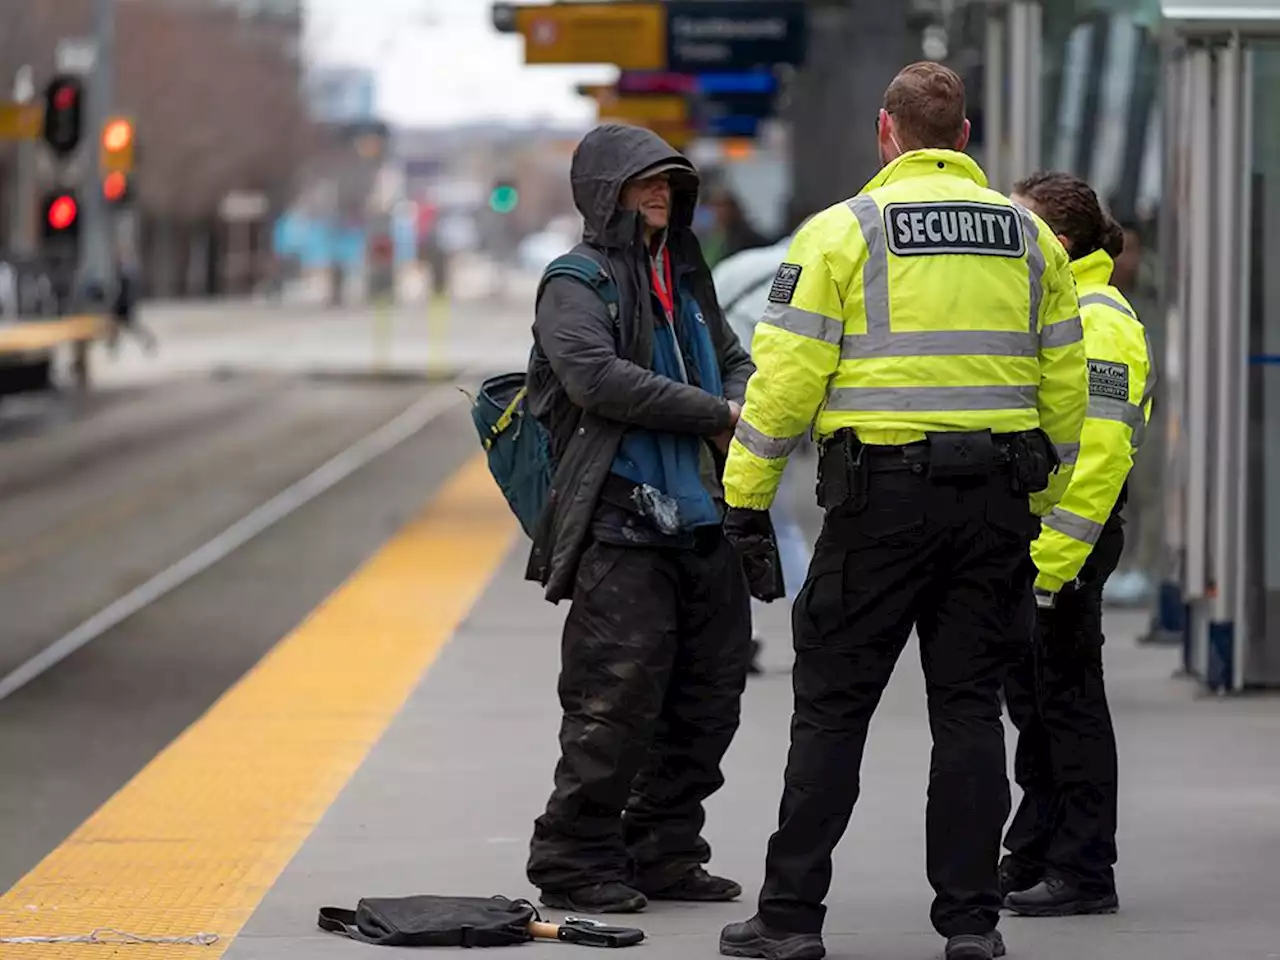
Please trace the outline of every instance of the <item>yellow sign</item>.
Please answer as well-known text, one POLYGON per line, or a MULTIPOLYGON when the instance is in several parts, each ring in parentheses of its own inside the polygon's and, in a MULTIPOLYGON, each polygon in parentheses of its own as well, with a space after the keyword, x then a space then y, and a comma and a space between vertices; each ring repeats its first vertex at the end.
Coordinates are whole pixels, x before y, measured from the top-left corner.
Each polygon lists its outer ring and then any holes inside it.
POLYGON ((525 63, 532 64, 606 63, 630 70, 661 70, 666 66, 666 10, 662 3, 574 3, 520 6, 515 8, 516 29, 525 39, 525 63))
POLYGON ((10 102, 0 102, 0 140, 29 140, 39 138, 43 126, 43 108, 41 104, 29 104, 10 102))
POLYGON ((687 123, 689 118, 686 100, 679 95, 645 95, 623 96, 606 94, 597 98, 600 119, 604 119, 645 124, 650 122, 687 123))

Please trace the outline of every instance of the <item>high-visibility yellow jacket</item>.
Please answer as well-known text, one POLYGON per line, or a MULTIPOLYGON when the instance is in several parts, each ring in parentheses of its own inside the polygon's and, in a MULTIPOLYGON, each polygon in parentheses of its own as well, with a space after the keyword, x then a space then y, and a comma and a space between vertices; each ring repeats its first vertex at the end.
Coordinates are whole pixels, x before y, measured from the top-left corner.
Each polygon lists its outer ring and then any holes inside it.
POLYGON ((1062 495, 1074 463, 1088 398, 1086 366, 1076 290, 1065 250, 1042 219, 988 188, 985 173, 967 154, 942 149, 906 153, 887 165, 856 197, 820 212, 797 232, 773 282, 766 310, 753 335, 751 351, 756 366, 728 455, 724 483, 728 505, 761 510, 770 507, 789 453, 808 430, 818 441, 845 427, 853 428, 865 444, 894 445, 923 440, 926 431, 1022 431, 1043 427, 1064 461, 1047 490, 1033 498, 1033 509, 1043 516, 1062 495))
POLYGON ((1076 578, 1088 558, 1116 504, 1149 421, 1156 373, 1148 336, 1129 302, 1109 283, 1115 265, 1108 253, 1100 250, 1072 262, 1081 307, 1084 344, 1089 370, 1089 400, 1076 467, 1061 501, 1043 518, 1041 532, 1031 549, 1038 571, 1036 586, 1054 593, 1076 578))

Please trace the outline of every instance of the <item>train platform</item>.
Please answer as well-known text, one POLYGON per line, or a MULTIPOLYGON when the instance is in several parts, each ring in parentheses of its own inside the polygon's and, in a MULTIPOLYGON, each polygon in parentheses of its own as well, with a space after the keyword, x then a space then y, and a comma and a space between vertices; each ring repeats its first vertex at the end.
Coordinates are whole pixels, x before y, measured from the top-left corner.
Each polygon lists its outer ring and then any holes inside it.
MULTIPOLYGON (((0 899, 0 958, 17 960, 94 957, 357 960, 380 952, 318 930, 317 908, 354 905, 360 897, 432 893, 537 898, 524 876, 529 832, 547 797, 556 756, 559 626, 567 605, 551 607, 522 575, 527 546, 481 461, 473 458, 422 509, 200 718, 0 899)), ((1274 878, 1280 855, 1277 800, 1280 795, 1280 703, 1266 698, 1205 699, 1173 675, 1178 652, 1136 645, 1145 617, 1117 612, 1108 621, 1107 665, 1122 754, 1120 913, 1110 917, 1003 921, 1011 956, 1053 960, 1257 960, 1280 957, 1274 878)), ((927 922, 930 891, 924 878, 923 817, 930 740, 915 646, 904 655, 872 726, 863 771, 863 794, 837 859, 826 934, 829 957, 916 960, 939 956, 942 943, 927 922)), ((763 619, 765 673, 749 682, 740 732, 725 762, 726 787, 709 802, 707 831, 715 871, 741 880, 747 893, 736 904, 655 904, 634 918, 610 918, 645 929, 644 955, 679 960, 713 957, 722 924, 751 915, 778 803, 791 704, 786 608, 774 604, 763 619)), ((521 956, 586 956, 588 948, 541 942, 520 947, 521 956)))

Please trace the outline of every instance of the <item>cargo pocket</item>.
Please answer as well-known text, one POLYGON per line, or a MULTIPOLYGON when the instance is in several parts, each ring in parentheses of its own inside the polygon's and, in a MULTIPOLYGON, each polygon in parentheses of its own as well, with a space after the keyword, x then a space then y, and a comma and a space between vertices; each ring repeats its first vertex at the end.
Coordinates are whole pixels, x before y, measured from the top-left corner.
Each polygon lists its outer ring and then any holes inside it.
POLYGON ((579 563, 575 584, 575 592, 587 595, 596 589, 618 562, 620 549, 593 540, 583 553, 579 563))
POLYGON ((823 640, 842 628, 845 618, 844 574, 846 555, 840 551, 815 555, 805 582, 797 596, 792 610, 793 646, 797 650, 821 646, 823 640))
POLYGON ((993 491, 987 502, 986 517, 989 528, 1003 537, 1026 542, 1028 549, 1040 532, 1041 520, 1031 510, 1027 498, 1008 493, 993 491))

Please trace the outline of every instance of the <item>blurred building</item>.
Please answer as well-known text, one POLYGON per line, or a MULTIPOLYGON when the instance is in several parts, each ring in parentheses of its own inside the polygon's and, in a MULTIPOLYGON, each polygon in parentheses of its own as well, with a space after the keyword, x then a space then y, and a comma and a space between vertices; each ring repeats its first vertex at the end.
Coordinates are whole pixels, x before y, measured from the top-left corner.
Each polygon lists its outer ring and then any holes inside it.
POLYGON ((353 123, 369 121, 375 119, 376 79, 373 71, 362 67, 321 65, 312 68, 306 79, 306 92, 308 109, 313 118, 328 123, 353 123))

